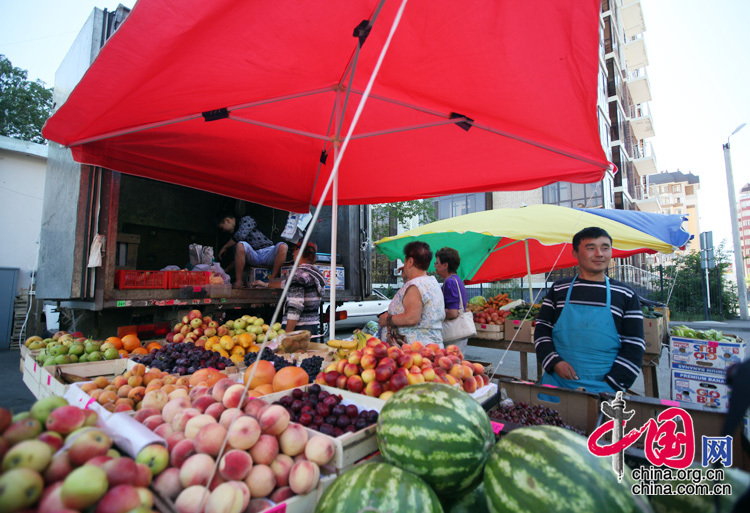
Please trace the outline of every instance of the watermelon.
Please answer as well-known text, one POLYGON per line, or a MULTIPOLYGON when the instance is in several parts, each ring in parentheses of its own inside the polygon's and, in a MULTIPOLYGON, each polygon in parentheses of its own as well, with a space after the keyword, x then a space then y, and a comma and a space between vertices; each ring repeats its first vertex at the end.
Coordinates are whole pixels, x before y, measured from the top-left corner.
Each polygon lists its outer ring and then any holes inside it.
POLYGON ((445 513, 489 513, 487 501, 484 491, 483 483, 479 483, 479 485, 462 497, 455 499, 443 499, 441 502, 445 513))
POLYGON ((315 509, 315 513, 389 512, 390 513, 442 513, 442 508, 435 492, 419 477, 386 463, 366 463, 354 467, 340 475, 323 493, 315 509))
POLYGON ((631 513, 644 511, 643 503, 634 498, 628 478, 619 483, 613 470, 611 457, 601 458, 589 453, 586 438, 569 430, 554 426, 534 426, 515 429, 500 440, 493 449, 486 465, 484 476, 484 486, 490 511, 494 513, 530 511, 592 513, 631 513))
POLYGON ((436 383, 424 383, 405 387, 392 396, 382 409, 378 422, 377 431, 378 445, 384 460, 424 479, 441 496, 461 496, 473 488, 481 481, 483 469, 495 438, 489 418, 480 405, 468 394, 452 386, 436 383))
MULTIPOLYGON (((733 511, 734 504, 750 486, 750 474, 735 468, 724 468, 725 479, 721 482, 732 486, 732 495, 718 495, 718 509, 715 509, 714 496, 710 495, 657 495, 649 496, 654 513, 699 513, 706 512, 729 513, 733 511)), ((673 486, 680 484, 695 484, 690 481, 676 481, 668 481, 673 486)), ((703 479, 700 484, 707 484, 710 488, 715 483, 703 479)), ((697 464, 694 468, 705 470, 697 464)))

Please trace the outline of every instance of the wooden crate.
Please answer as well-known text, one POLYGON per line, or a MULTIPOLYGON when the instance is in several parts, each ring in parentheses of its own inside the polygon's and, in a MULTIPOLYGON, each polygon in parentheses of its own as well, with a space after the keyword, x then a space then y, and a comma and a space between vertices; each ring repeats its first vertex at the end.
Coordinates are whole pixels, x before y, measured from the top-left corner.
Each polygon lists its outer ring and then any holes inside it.
MULTIPOLYGON (((357 461, 377 451, 376 423, 358 431, 344 434, 338 437, 331 437, 314 430, 307 428, 308 436, 326 436, 333 442, 335 451, 331 464, 338 472, 350 467, 357 461)), ((336 395, 341 395, 343 399, 342 404, 355 404, 361 409, 375 410, 380 412, 385 404, 384 400, 350 392, 345 390, 321 385, 321 389, 336 395)), ((292 389, 267 395, 260 397, 271 404, 282 397, 292 394, 292 389)), ((311 385, 305 385, 300 389, 307 391, 311 385)))
POLYGON ((476 338, 487 340, 504 340, 504 325, 492 325, 475 323, 476 331, 476 338))
MULTIPOLYGON (((128 360, 124 359, 117 359, 115 360, 106 360, 94 362, 78 363, 43 367, 39 366, 39 394, 37 398, 45 397, 53 395, 61 397, 65 395, 71 385, 62 378, 63 373, 82 378, 82 381, 90 381, 99 376, 104 376, 110 379, 125 372, 127 368, 128 360)), ((35 361, 33 365, 38 365, 35 361)))

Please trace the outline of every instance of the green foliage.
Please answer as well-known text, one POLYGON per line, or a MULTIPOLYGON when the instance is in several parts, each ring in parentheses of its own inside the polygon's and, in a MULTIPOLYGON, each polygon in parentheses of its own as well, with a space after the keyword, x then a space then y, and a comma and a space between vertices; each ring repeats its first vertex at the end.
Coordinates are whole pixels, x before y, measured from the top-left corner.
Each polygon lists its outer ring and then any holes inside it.
POLYGON ((10 60, 0 53, 0 135, 42 144, 47 143, 41 132, 43 125, 49 116, 52 105, 52 89, 45 88, 44 83, 39 80, 32 82, 27 79, 28 74, 26 70, 13 66, 10 60))
MULTIPOLYGON (((672 292, 668 303, 672 320, 701 320, 705 318, 703 292, 705 288, 706 274, 700 265, 700 253, 693 251, 688 254, 681 255, 674 259, 672 263, 664 266, 665 287, 671 287, 674 279, 672 292)), ((713 320, 736 317, 738 309, 737 287, 723 276, 731 267, 731 259, 723 243, 715 250, 716 269, 709 269, 709 281, 711 309, 710 313, 713 320)), ((660 300, 658 292, 651 299, 660 300)))

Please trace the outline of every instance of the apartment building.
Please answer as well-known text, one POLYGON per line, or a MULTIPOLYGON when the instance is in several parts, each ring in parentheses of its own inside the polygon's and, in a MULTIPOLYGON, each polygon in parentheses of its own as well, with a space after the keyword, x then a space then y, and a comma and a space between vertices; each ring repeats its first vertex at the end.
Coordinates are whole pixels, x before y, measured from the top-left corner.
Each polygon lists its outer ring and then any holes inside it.
MULTIPOLYGON (((699 251, 700 247, 699 237, 700 231, 697 193, 700 188, 700 178, 691 172, 685 173, 678 170, 674 172, 661 172, 648 177, 647 195, 660 204, 660 212, 668 214, 688 215, 687 230, 694 237, 686 247, 688 251, 694 250, 699 251)), ((750 193, 748 199, 748 219, 750 219, 750 193)))
POLYGON ((740 236, 742 253, 745 264, 745 276, 750 276, 750 182, 741 188, 739 199, 738 214, 737 212, 740 230, 740 236))

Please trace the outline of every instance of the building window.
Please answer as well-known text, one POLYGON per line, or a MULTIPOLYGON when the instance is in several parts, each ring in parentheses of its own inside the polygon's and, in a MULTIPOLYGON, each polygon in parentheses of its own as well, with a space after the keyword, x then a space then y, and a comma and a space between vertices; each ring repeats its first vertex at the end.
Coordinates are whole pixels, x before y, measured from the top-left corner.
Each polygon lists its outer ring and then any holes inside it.
POLYGON ((543 204, 552 204, 574 208, 592 208, 603 207, 603 183, 585 184, 579 184, 564 182, 558 182, 553 184, 543 187, 543 204))
POLYGON ((441 197, 434 202, 437 219, 440 220, 485 210, 485 193, 475 193, 471 194, 459 194, 441 197))
POLYGON ((677 193, 681 192, 681 185, 679 184, 673 184, 671 187, 673 193, 677 193))

